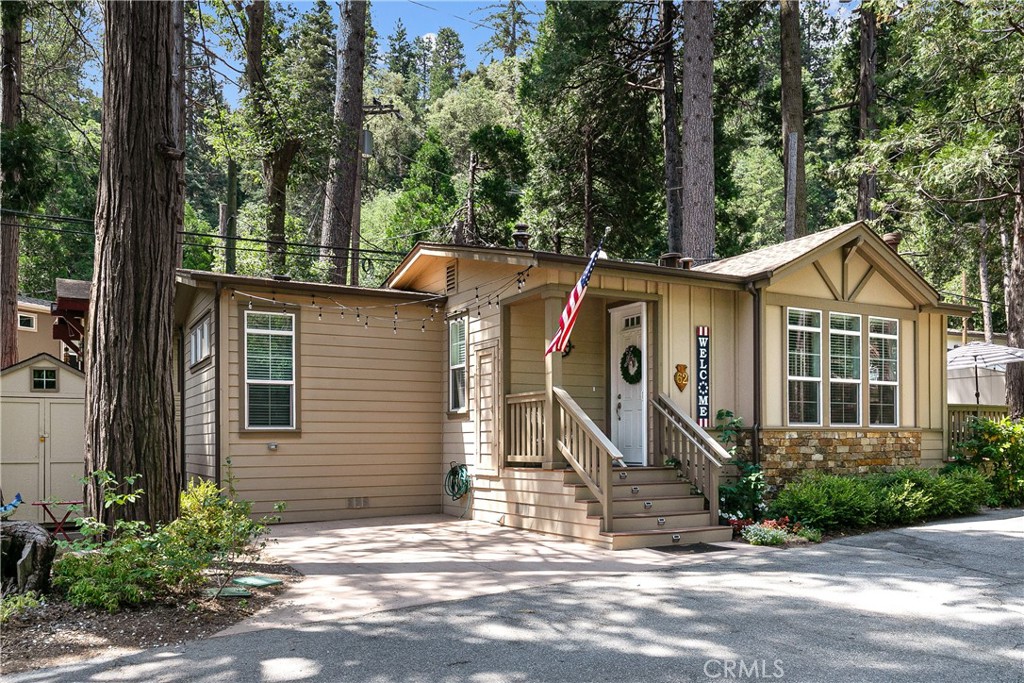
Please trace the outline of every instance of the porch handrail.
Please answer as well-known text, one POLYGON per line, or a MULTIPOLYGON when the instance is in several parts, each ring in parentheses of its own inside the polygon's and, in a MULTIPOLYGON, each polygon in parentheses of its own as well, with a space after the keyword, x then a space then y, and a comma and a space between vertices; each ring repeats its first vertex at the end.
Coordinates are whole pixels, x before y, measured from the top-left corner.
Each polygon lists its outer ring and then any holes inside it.
POLYGON ((669 397, 662 393, 651 399, 651 404, 655 409, 655 419, 662 457, 677 459, 691 484, 697 486, 708 501, 711 521, 717 525, 719 514, 719 481, 721 467, 733 458, 716 439, 710 435, 690 417, 676 407, 669 397))
POLYGON ((531 464, 544 462, 544 436, 546 427, 544 421, 544 408, 546 401, 545 391, 541 390, 506 395, 506 402, 508 409, 508 421, 509 429, 507 462, 518 464, 531 464))
POLYGON ((556 402, 559 430, 556 443, 558 449, 601 504, 603 531, 611 533, 613 524, 613 485, 612 470, 615 460, 621 460, 623 456, 616 447, 567 392, 559 387, 553 387, 554 398, 556 402))
POLYGON ((956 449, 958 445, 966 439, 970 430, 970 423, 974 418, 991 419, 998 420, 1008 415, 1008 410, 1005 405, 965 404, 948 404, 948 414, 949 436, 948 448, 951 452, 956 449))

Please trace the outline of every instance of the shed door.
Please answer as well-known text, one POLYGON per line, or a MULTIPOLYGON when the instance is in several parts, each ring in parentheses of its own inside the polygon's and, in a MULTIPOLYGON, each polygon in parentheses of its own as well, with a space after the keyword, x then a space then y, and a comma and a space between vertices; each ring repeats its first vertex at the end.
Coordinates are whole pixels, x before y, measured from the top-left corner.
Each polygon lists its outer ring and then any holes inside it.
POLYGON ((14 520, 42 521, 40 508, 29 505, 46 497, 44 493, 44 442, 40 440, 44 433, 43 416, 43 401, 39 399, 15 399, 5 398, 2 404, 2 426, 0 430, 0 450, 2 461, 0 472, 0 484, 6 504, 20 492, 25 501, 13 516, 14 520))
POLYGON ((84 400, 66 402, 50 398, 47 402, 46 418, 47 452, 45 471, 45 497, 63 500, 81 500, 83 495, 83 486, 80 480, 84 475, 84 400))
POLYGON ((610 309, 610 324, 611 430, 610 438, 622 454, 627 464, 636 465, 646 465, 646 404, 647 358, 645 304, 641 302, 610 309), (627 381, 626 373, 634 382, 627 381), (631 351, 627 359, 627 348, 631 351), (623 369, 624 361, 628 367, 623 369))

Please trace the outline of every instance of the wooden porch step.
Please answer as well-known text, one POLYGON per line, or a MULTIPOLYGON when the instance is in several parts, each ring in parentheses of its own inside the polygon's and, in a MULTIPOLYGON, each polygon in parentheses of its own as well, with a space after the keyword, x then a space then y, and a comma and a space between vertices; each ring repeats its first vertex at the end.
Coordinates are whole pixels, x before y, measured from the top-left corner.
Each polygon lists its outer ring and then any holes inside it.
POLYGON ((600 536, 608 541, 611 549, 618 550, 699 543, 712 543, 729 541, 732 537, 732 528, 727 526, 703 526, 705 527, 682 528, 652 531, 625 531, 601 532, 600 536))
MULTIPOLYGON (((627 482, 613 483, 612 496, 614 500, 641 498, 647 500, 659 496, 685 496, 691 493, 690 483, 673 481, 635 484, 627 482)), ((593 495, 587 486, 583 484, 572 484, 576 489, 576 500, 581 501, 592 499, 593 495)))
MULTIPOLYGON (((696 528, 709 526, 710 522, 709 511, 694 511, 654 514, 650 513, 614 514, 613 523, 613 528, 616 532, 623 531, 661 531, 665 529, 696 528)), ((588 519, 601 520, 600 515, 588 515, 588 519)))
MULTIPOLYGON (((654 514, 669 514, 678 512, 701 511, 705 510, 705 500, 703 496, 697 495, 680 495, 676 496, 651 496, 638 499, 632 496, 613 500, 613 517, 623 514, 648 512, 654 514), (650 506, 645 505, 650 502, 650 506)), ((589 515, 601 515, 600 503, 593 498, 581 502, 586 502, 589 515)))
MULTIPOLYGON (((613 468, 613 482, 619 484, 668 483, 684 481, 677 476, 676 468, 666 467, 629 467, 627 468, 613 468)), ((583 483, 581 477, 571 468, 565 471, 564 483, 568 485, 577 485, 583 483)))

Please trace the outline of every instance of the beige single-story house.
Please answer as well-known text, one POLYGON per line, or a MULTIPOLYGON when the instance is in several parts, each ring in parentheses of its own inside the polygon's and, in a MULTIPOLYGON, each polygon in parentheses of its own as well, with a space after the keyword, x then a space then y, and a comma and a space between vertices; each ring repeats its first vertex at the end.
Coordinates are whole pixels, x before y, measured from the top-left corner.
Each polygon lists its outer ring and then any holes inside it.
POLYGON ((55 318, 51 313, 51 305, 50 301, 19 294, 17 298, 17 334, 19 361, 32 357, 40 353, 46 353, 56 358, 62 359, 63 355, 62 343, 52 337, 52 329, 55 318))
POLYGON ((262 513, 285 500, 284 521, 326 520, 439 511, 619 548, 721 540, 731 533, 718 525, 718 479, 729 456, 710 433, 718 409, 729 409, 750 428, 748 456, 761 463, 770 482, 784 482, 811 468, 851 473, 942 463, 946 440, 945 318, 967 309, 943 303, 935 290, 865 225, 858 222, 696 268, 675 258, 656 264, 598 259, 566 353, 545 355, 568 295, 588 263, 588 258, 522 249, 418 243, 379 288, 350 287, 180 270, 176 302, 181 412, 181 457, 185 475, 227 480, 262 513), (468 466, 472 492, 456 501, 444 498, 441 483, 452 464, 468 466))
POLYGON ((44 351, 0 371, 0 482, 5 502, 9 502, 19 492, 26 502, 15 514, 15 519, 45 522, 41 508, 28 504, 40 500, 81 500, 84 471, 84 409, 85 379, 81 371, 44 351))

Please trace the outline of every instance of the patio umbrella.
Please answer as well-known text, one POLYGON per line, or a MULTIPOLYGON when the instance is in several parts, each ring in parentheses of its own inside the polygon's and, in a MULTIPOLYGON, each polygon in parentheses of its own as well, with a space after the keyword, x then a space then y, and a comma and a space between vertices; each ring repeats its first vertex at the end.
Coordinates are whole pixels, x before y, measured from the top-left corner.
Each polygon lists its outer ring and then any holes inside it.
POLYGON ((962 346, 947 351, 947 369, 969 368, 973 367, 975 371, 976 389, 976 401, 980 406, 980 390, 978 374, 978 367, 994 369, 1005 369, 1005 364, 1017 362, 1024 362, 1024 349, 1006 346, 1002 346, 985 342, 970 342, 962 346))

